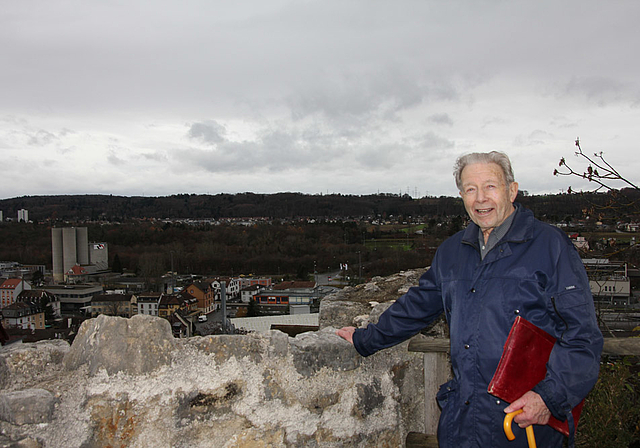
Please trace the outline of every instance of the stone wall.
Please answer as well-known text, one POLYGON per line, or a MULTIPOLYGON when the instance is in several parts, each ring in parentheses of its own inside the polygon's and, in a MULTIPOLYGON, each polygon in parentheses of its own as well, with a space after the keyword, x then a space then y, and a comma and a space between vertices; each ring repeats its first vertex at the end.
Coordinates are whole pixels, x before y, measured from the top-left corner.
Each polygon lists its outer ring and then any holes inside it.
POLYGON ((59 341, 9 346, 0 350, 0 446, 75 447, 352 447, 358 446, 401 447, 408 431, 422 432, 424 427, 424 396, 422 355, 407 351, 407 342, 366 358, 360 357, 350 344, 335 335, 335 328, 354 323, 361 325, 373 320, 400 294, 417 281, 420 272, 409 272, 386 278, 379 278, 358 288, 349 288, 323 300, 320 313, 321 330, 291 337, 276 330, 268 334, 228 335, 173 339, 168 321, 143 315, 129 319, 102 316, 84 322, 72 346, 59 341))

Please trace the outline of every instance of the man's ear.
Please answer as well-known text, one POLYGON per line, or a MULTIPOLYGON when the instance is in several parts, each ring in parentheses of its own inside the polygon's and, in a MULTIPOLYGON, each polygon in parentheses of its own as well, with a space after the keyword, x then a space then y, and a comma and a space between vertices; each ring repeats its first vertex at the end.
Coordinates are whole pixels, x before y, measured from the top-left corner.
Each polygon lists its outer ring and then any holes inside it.
POLYGON ((509 187, 509 191, 510 201, 513 203, 517 197, 518 189, 519 186, 517 182, 512 182, 509 187))

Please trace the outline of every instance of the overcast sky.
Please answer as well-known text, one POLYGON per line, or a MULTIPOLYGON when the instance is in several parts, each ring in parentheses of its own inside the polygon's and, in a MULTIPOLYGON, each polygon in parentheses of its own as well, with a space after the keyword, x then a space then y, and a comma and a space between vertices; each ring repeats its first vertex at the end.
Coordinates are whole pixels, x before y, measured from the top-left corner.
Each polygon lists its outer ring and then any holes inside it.
POLYGON ((472 0, 360 1, 338 0, 174 1, 4 0, 0 12, 0 146, 3 168, 0 177, 0 199, 26 195, 97 194, 160 196, 184 193, 284 192, 362 194, 381 192, 438 196, 457 194, 451 171, 456 157, 467 152, 501 150, 511 156, 521 189, 535 195, 589 187, 573 179, 552 176, 562 155, 578 167, 574 143, 578 136, 585 153, 600 152, 625 175, 640 182, 640 163, 637 141, 640 136, 640 59, 636 53, 640 42, 640 1, 508 1, 472 0))

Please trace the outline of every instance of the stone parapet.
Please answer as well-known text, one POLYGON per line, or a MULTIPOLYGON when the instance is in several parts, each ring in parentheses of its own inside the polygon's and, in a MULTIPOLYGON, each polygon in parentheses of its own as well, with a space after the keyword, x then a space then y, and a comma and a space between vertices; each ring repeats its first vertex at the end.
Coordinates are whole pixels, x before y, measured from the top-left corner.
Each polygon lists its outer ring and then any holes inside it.
POLYGON ((3 375, 4 398, 14 400, 22 394, 40 390, 50 395, 51 412, 42 418, 46 403, 39 407, 40 418, 30 420, 24 415, 19 425, 11 411, 0 412, 0 433, 14 441, 36 441, 42 447, 120 446, 135 447, 344 447, 364 446, 391 447, 403 446, 407 432, 424 432, 423 358, 421 354, 407 351, 407 342, 366 358, 360 357, 351 345, 334 334, 336 328, 375 320, 380 311, 388 306, 383 294, 396 298, 398 291, 420 274, 399 274, 392 280, 379 278, 367 285, 339 293, 345 302, 359 305, 341 305, 339 298, 334 297, 321 307, 321 330, 290 337, 278 330, 265 334, 227 335, 173 339, 169 324, 164 319, 142 316, 127 319, 102 316, 85 322, 71 347, 55 343, 22 345, 8 350, 0 349, 0 371, 3 375), (20 366, 30 361, 38 363, 41 372, 30 372, 20 366), (334 323, 323 315, 323 310, 338 317, 334 323))

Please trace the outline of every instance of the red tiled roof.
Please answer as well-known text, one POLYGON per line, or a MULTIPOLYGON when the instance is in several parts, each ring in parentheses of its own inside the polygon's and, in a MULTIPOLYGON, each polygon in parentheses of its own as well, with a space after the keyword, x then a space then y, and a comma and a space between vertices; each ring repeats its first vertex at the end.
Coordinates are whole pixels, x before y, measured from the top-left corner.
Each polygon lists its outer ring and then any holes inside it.
POLYGON ((13 289, 14 289, 23 281, 20 279, 15 279, 11 278, 13 279, 8 279, 4 280, 0 286, 0 288, 13 289))
POLYGON ((84 268, 78 265, 74 265, 70 270, 69 268, 68 274, 73 275, 80 275, 85 274, 88 272, 84 268))

